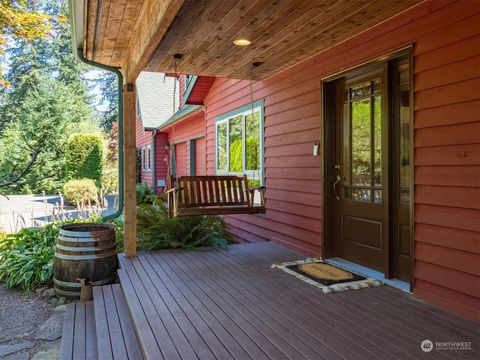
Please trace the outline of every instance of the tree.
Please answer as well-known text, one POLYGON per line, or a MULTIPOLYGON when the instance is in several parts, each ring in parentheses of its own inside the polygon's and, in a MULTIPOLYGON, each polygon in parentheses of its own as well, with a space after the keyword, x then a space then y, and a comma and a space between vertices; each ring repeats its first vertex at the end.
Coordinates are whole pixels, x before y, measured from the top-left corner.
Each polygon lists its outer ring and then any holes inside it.
MULTIPOLYGON (((40 38, 46 37, 50 30, 51 26, 49 22, 50 18, 49 16, 41 12, 33 10, 29 6, 31 2, 26 0, 0 0, 0 55, 2 55, 7 44, 9 37, 24 39, 29 41, 40 38)), ((4 80, 1 74, 3 69, 0 65, 0 84, 4 86, 9 86, 8 82, 4 80)))
MULTIPOLYGON (((49 0, 41 4, 41 10, 46 12, 50 18, 50 32, 53 36, 33 39, 17 39, 7 51, 11 59, 8 71, 5 77, 12 85, 8 88, 0 89, 0 134, 3 138, 2 151, 0 151, 0 187, 8 187, 10 191, 22 192, 31 191, 59 191, 63 184, 65 175, 63 149, 68 138, 70 129, 75 128, 72 124, 91 123, 93 116, 86 82, 82 76, 88 69, 74 60, 70 47, 70 34, 65 15, 68 9, 64 0, 49 0)), ((29 4, 32 10, 39 11, 33 4, 29 4)))
POLYGON ((98 108, 103 108, 98 113, 98 115, 101 120, 101 124, 104 129, 108 131, 112 130, 112 124, 117 121, 118 109, 118 91, 117 80, 116 75, 110 72, 103 71, 98 73, 98 77, 95 81, 100 90, 100 96, 101 94, 100 102, 98 108))

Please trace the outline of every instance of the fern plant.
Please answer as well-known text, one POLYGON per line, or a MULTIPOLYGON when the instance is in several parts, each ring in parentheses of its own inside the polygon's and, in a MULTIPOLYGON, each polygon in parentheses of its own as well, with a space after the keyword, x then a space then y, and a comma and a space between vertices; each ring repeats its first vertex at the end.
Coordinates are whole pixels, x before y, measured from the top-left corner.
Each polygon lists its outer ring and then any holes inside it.
POLYGON ((151 204, 142 204, 138 206, 137 213, 137 228, 138 244, 141 249, 145 250, 149 250, 171 248, 181 248, 186 250, 190 250, 202 246, 222 247, 226 248, 232 236, 227 232, 226 225, 220 217, 214 216, 203 216, 181 217, 169 218, 167 205, 159 199, 153 198, 151 204))

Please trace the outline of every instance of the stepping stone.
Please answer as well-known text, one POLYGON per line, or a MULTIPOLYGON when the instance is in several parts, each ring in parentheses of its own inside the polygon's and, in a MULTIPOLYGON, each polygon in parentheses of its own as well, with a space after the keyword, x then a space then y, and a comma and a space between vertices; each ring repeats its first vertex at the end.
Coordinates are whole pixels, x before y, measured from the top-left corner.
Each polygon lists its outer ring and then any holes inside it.
POLYGON ((58 359, 59 357, 60 348, 61 340, 58 340, 50 342, 44 344, 40 346, 38 351, 34 354, 31 360, 47 360, 58 359))
POLYGON ((33 326, 27 325, 23 325, 18 327, 0 332, 0 343, 6 342, 16 338, 21 338, 29 334, 33 331, 33 326))
POLYGON ((52 341, 57 339, 61 337, 63 328, 64 312, 55 312, 52 316, 43 323, 35 333, 35 339, 39 340, 43 340, 52 341))
POLYGON ((22 352, 24 351, 9 355, 3 358, 3 360, 29 360, 30 358, 30 354, 27 352, 22 352))
POLYGON ((4 356, 7 355, 23 350, 33 347, 34 344, 30 342, 26 342, 24 343, 15 344, 7 345, 0 345, 0 356, 4 356))

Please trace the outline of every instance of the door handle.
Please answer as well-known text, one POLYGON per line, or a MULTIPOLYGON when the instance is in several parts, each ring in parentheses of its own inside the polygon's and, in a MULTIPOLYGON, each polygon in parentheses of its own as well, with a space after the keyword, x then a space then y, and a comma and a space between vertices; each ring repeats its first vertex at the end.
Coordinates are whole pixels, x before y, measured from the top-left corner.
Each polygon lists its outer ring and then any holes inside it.
POLYGON ((336 199, 336 200, 340 200, 340 197, 337 192, 337 185, 340 184, 341 180, 340 172, 341 168, 340 164, 335 164, 335 168, 336 180, 333 184, 334 195, 336 199))
POLYGON ((340 196, 337 193, 337 185, 341 182, 341 178, 340 175, 337 174, 336 180, 333 185, 334 195, 336 199, 336 200, 340 200, 340 196))

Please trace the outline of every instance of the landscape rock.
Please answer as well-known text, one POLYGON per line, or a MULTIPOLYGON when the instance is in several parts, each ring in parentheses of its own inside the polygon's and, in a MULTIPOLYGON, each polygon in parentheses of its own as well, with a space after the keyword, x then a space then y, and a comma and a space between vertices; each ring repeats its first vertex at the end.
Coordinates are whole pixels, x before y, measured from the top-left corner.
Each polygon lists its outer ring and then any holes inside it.
POLYGON ((43 340, 52 341, 57 339, 61 337, 63 328, 64 314, 63 312, 55 312, 52 316, 43 323, 35 333, 35 339, 39 340, 43 340))
POLYGON ((48 287, 42 287, 38 288, 35 290, 36 294, 41 295, 44 291, 48 289, 48 287))
POLYGON ((27 352, 22 352, 15 353, 7 356, 2 359, 4 360, 29 360, 30 358, 30 354, 27 352))
POLYGON ((52 298, 48 299, 48 303, 53 306, 57 306, 58 300, 56 297, 50 297, 52 298))
POLYGON ((42 296, 46 299, 48 300, 49 299, 55 296, 55 289, 53 288, 49 288, 44 291, 43 290, 42 296))
POLYGON ((0 343, 6 342, 16 338, 21 338, 28 335, 29 334, 33 331, 33 326, 29 325, 21 325, 21 326, 10 329, 5 330, 1 332, 0 333, 0 343))
POLYGON ((57 303, 57 307, 61 305, 64 305, 66 301, 66 298, 64 297, 59 297, 57 303))
POLYGON ((64 304, 60 305, 55 308, 55 312, 65 312, 66 310, 66 306, 67 305, 64 304))
POLYGON ((7 345, 0 345, 0 356, 4 356, 7 355, 23 350, 30 348, 34 345, 33 343, 29 342, 25 342, 23 343, 7 345))
POLYGON ((61 340, 58 340, 50 342, 44 344, 40 346, 38 350, 33 356, 30 360, 47 360, 58 359, 60 350, 61 342, 61 340))

